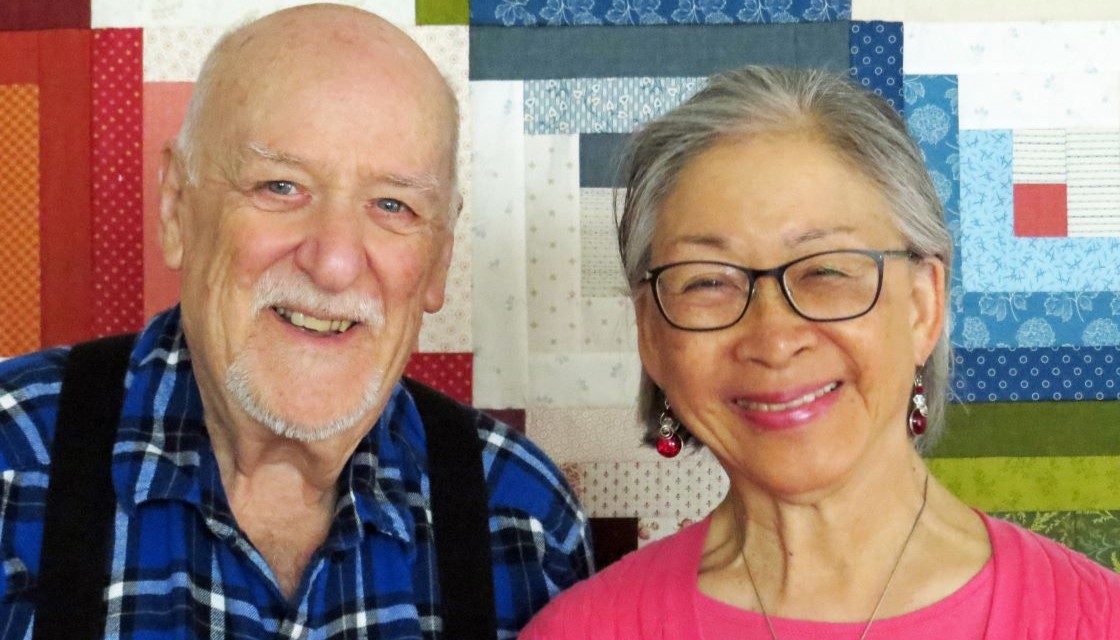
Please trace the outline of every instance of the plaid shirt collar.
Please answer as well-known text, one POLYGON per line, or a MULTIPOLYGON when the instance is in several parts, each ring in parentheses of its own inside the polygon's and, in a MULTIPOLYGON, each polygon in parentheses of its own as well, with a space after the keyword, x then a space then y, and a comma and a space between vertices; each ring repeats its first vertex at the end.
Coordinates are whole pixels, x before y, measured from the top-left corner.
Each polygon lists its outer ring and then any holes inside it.
MULTIPOLYGON (((190 355, 181 327, 178 306, 153 318, 137 339, 126 379, 126 392, 120 427, 114 447, 112 471, 115 489, 123 510, 131 514, 151 500, 178 500, 195 506, 218 535, 230 535, 238 529, 221 483, 218 466, 204 422, 202 402, 190 362, 190 355)), ((369 528, 398 539, 412 549, 416 524, 408 507, 425 504, 427 476, 422 424, 412 399, 398 383, 378 421, 361 442, 340 474, 340 493, 332 529, 324 546, 330 550, 355 547, 369 528)))

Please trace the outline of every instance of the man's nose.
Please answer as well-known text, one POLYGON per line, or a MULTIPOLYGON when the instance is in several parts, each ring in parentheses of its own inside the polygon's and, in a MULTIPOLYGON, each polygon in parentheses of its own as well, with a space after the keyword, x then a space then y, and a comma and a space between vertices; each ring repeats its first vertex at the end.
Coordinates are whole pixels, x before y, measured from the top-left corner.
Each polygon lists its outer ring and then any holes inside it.
POLYGON ((363 243, 362 213, 353 203, 340 201, 332 202, 328 201, 309 218, 304 236, 296 253, 296 263, 323 291, 343 291, 353 285, 359 278, 366 264, 366 254, 363 243))

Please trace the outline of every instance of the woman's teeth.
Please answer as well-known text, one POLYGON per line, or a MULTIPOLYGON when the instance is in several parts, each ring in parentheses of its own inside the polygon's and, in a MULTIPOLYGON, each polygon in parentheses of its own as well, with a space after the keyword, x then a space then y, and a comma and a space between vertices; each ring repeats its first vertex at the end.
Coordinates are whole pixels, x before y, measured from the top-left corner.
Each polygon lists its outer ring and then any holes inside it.
POLYGON ((773 412, 786 410, 798 407, 809 403, 827 394, 836 389, 840 385, 836 382, 832 382, 817 390, 785 403, 777 403, 775 404, 740 400, 736 402, 738 406, 751 411, 773 412))

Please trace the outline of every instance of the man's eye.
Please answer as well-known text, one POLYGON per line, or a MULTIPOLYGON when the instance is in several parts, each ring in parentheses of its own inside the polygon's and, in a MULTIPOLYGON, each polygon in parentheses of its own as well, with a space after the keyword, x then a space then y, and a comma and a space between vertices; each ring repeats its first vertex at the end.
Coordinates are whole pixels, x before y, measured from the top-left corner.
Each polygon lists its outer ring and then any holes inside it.
POLYGON ((268 181, 262 184, 263 189, 272 194, 280 196, 289 196, 294 194, 297 189, 296 185, 292 182, 280 180, 268 181))
POLYGON ((391 198, 381 198, 376 201, 376 207, 390 213, 402 213, 408 211, 408 206, 401 201, 391 198))

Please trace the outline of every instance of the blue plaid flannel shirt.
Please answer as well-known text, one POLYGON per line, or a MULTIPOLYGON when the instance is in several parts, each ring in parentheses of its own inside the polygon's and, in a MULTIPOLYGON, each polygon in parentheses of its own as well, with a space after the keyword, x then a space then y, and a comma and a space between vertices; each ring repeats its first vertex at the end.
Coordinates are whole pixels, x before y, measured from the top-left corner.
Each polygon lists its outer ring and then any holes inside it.
MULTIPOLYGON (((342 472, 334 522, 325 542, 311 559, 295 597, 286 601, 264 560, 235 522, 220 480, 218 468, 203 421, 201 402, 176 308, 154 317, 137 341, 126 378, 127 391, 111 463, 117 499, 105 637, 132 640, 176 638, 307 638, 436 638, 440 628, 424 432, 413 398, 398 384, 378 423, 361 443, 342 472)), ((563 476, 533 444, 501 423, 479 429, 489 494, 491 542, 499 637, 513 637, 533 613, 564 588, 587 576, 591 569, 588 524, 563 476)), ((0 362, 0 553, 3 561, 4 597, 0 605, 0 638, 28 638, 34 615, 33 597, 38 569, 50 456, 66 349, 56 348, 0 362)))

